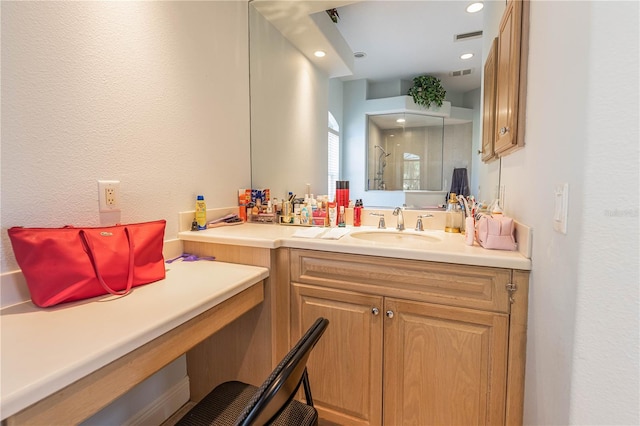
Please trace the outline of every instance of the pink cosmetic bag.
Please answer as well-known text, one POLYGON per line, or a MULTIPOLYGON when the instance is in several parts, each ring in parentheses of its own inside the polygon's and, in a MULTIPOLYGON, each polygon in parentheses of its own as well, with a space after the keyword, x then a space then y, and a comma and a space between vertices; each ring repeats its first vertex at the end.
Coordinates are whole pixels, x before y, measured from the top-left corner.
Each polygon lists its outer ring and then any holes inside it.
POLYGON ((476 238, 478 242, 482 247, 487 249, 510 250, 517 250, 517 245, 514 236, 514 223, 512 218, 500 215, 492 216, 484 215, 476 223, 476 238))

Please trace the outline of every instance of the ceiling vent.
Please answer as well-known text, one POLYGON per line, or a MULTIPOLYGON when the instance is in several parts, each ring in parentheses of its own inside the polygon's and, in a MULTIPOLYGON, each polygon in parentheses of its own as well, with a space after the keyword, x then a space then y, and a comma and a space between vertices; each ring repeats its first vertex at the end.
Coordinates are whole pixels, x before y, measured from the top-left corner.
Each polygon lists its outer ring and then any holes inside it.
POLYGON ((480 31, 475 31, 466 33, 458 34, 454 35, 454 41, 459 42, 457 41, 462 41, 474 39, 481 38, 483 34, 483 30, 478 30, 480 31))
POLYGON ((473 68, 470 69, 460 70, 450 72, 450 76, 456 77, 469 75, 473 73, 473 68))

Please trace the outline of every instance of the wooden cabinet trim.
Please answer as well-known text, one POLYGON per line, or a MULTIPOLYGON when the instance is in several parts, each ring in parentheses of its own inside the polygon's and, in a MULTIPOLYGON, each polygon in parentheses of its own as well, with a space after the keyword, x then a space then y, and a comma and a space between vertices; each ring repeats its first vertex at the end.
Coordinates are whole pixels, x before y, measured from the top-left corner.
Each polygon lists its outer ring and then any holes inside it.
POLYGON ((516 290, 512 295, 513 300, 510 318, 509 331, 509 342, 507 368, 506 420, 505 425, 521 425, 523 421, 523 411, 526 351, 528 313, 529 283, 529 271, 513 271, 512 282, 516 286, 516 290))
POLYGON ((358 255, 340 254, 297 249, 291 251, 291 280, 298 282, 373 294, 491 311, 508 313, 510 307, 506 286, 510 281, 511 271, 507 269, 448 264, 432 262, 358 255))

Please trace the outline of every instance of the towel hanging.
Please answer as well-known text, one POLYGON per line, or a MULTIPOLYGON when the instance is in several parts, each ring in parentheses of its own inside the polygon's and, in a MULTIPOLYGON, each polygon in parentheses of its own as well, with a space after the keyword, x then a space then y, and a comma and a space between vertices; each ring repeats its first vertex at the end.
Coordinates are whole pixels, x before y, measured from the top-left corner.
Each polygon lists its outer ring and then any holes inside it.
POLYGON ((470 194, 469 184, 467 172, 467 168, 453 168, 452 181, 450 192, 458 195, 469 196, 470 194))

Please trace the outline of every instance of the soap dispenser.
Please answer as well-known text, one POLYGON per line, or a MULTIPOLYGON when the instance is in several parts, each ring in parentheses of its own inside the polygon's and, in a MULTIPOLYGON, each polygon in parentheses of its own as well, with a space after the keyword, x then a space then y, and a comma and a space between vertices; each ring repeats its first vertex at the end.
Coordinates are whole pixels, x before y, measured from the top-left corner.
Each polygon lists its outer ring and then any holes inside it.
POLYGON ((446 215, 445 232, 456 233, 460 233, 464 214, 461 208, 455 193, 450 193, 450 197, 448 201, 446 211, 446 215))

